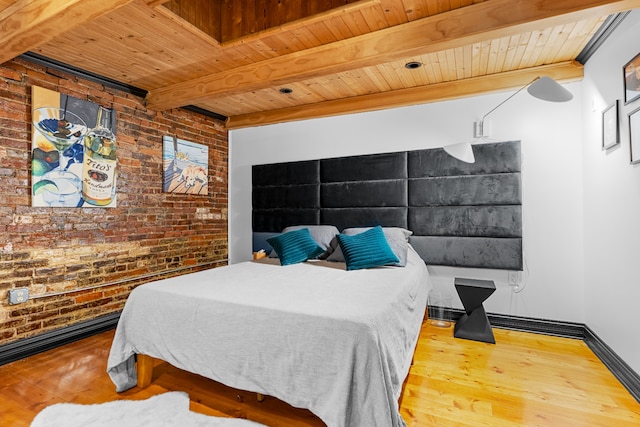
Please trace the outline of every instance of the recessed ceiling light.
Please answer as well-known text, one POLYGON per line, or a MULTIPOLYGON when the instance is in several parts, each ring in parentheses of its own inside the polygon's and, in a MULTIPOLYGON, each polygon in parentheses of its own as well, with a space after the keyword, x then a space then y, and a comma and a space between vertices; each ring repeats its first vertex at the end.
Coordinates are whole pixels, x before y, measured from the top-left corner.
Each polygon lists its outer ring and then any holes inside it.
POLYGON ((293 90, 291 88, 283 87, 284 88, 280 88, 279 91, 284 94, 289 94, 293 92, 293 90))
POLYGON ((422 65, 422 63, 416 61, 412 61, 405 64, 405 68, 410 69, 416 69, 421 67, 422 65))

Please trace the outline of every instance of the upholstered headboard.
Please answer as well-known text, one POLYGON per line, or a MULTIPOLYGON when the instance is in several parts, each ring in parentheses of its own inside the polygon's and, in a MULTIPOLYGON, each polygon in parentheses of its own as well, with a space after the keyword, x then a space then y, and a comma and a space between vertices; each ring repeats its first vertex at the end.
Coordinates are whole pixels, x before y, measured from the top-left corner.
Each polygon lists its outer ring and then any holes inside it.
POLYGON ((285 226, 305 224, 331 224, 339 228, 381 225, 407 228, 413 231, 411 242, 427 264, 517 270, 522 270, 521 156, 520 141, 474 145, 475 163, 469 164, 450 157, 441 148, 253 166, 253 215, 254 251, 264 244, 264 237, 280 232, 285 226))

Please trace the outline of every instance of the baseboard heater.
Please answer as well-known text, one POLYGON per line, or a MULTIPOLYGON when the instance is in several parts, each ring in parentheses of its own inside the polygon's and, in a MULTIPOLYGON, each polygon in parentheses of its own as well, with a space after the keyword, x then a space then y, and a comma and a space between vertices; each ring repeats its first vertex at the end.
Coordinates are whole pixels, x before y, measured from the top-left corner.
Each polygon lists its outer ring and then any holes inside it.
POLYGON ((86 321, 75 324, 56 330, 47 332, 31 337, 22 339, 6 344, 0 346, 0 365, 2 365, 18 360, 80 340, 115 328, 118 322, 121 312, 115 312, 86 321))
MULTIPOLYGON (((588 327, 584 324, 488 313, 489 319, 493 327, 536 333, 583 340, 594 353, 640 404, 640 376, 588 327)), ((2 365, 71 343, 115 328, 121 313, 115 312, 104 316, 38 335, 0 346, 0 365, 2 365)), ((456 322, 463 314, 463 310, 451 309, 450 318, 456 322)))

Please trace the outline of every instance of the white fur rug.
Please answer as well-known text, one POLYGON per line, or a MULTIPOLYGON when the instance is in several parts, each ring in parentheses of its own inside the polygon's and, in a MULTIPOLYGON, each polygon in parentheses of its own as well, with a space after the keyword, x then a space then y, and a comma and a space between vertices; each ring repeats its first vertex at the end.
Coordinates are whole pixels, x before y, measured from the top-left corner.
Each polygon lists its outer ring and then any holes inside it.
POLYGON ((209 416, 189 411, 189 396, 183 392, 169 392, 143 400, 120 400, 102 404, 90 405, 71 404, 63 403, 50 406, 41 411, 32 422, 31 427, 140 427, 144 426, 157 427, 254 427, 263 425, 247 420, 209 416))

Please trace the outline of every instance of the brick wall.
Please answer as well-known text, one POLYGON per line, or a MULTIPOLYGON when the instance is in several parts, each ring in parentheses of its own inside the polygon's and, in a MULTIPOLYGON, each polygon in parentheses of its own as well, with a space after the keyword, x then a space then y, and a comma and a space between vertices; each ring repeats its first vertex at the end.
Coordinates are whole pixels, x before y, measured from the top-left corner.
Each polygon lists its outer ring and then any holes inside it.
POLYGON ((130 291, 137 285, 152 280, 215 266, 217 261, 227 258, 228 135, 223 122, 195 113, 179 109, 162 112, 146 110, 140 97, 19 59, 0 65, 0 344, 6 343, 121 310, 130 291), (40 86, 116 109, 118 168, 116 208, 32 208, 30 192, 31 140, 31 85, 40 86), (207 145, 209 149, 209 196, 176 195, 162 192, 162 135, 175 135, 179 138, 207 145), (8 305, 8 290, 27 286, 32 299, 20 305, 8 305))

